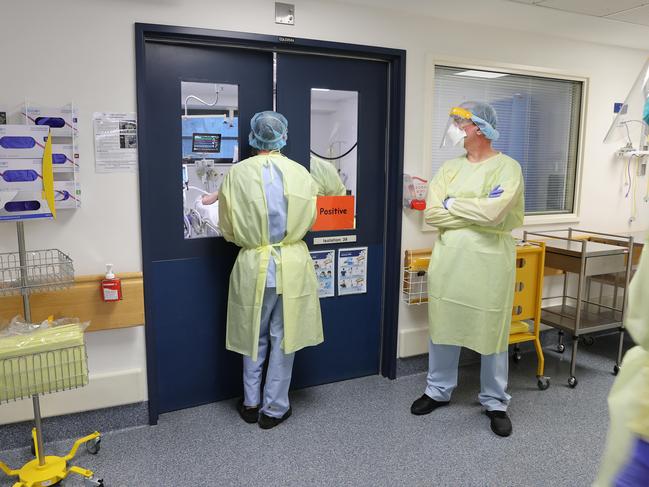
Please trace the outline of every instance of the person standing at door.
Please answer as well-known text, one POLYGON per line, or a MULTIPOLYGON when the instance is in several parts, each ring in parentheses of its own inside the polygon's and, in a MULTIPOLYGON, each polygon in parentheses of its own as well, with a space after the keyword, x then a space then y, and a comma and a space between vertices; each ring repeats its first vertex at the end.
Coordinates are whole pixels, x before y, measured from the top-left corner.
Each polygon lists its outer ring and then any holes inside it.
POLYGON ((461 347, 466 347, 481 354, 481 388, 479 399, 489 418, 492 431, 500 436, 510 436, 512 424, 506 412, 511 397, 506 393, 508 377, 508 339, 511 322, 515 277, 515 243, 510 231, 522 225, 524 214, 523 178, 520 165, 513 159, 493 149, 491 144, 498 138, 496 110, 490 105, 480 102, 467 102, 451 110, 443 145, 464 145, 466 155, 445 162, 429 185, 426 201, 425 221, 439 230, 428 270, 429 366, 425 393, 411 405, 411 414, 422 415, 448 404, 457 384, 458 364, 461 347))
POLYGON ((342 196, 346 195, 346 187, 344 186, 336 168, 333 164, 316 156, 312 155, 310 157, 310 173, 318 187, 318 196, 342 196))
POLYGON ((279 151, 286 144, 288 123, 283 115, 271 110, 254 114, 251 120, 250 145, 258 151, 256 155, 234 165, 224 178, 219 194, 219 211, 220 227, 225 239, 241 247, 230 277, 227 318, 226 349, 243 354, 243 374, 244 396, 238 405, 239 414, 248 423, 258 423, 263 430, 273 428, 292 415, 288 395, 295 352, 305 347, 316 345, 324 341, 318 291, 318 284, 309 250, 302 239, 315 221, 317 187, 306 168, 282 155, 279 151), (263 392, 261 388, 263 366, 268 354, 269 359, 263 392))

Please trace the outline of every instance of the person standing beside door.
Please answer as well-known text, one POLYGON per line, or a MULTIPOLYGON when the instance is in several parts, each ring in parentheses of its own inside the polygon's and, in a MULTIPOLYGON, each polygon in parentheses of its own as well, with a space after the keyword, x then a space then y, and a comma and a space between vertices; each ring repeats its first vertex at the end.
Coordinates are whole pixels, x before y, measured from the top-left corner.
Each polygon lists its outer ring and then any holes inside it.
POLYGON ((417 415, 428 414, 438 407, 447 405, 457 384, 458 364, 461 347, 467 347, 481 354, 481 389, 479 399, 489 418, 492 431, 499 436, 509 436, 513 429, 506 411, 511 397, 506 392, 508 377, 508 340, 511 322, 515 277, 515 242, 510 232, 523 224, 524 210, 523 178, 520 165, 513 159, 492 149, 492 144, 498 137, 496 111, 491 105, 479 102, 467 102, 452 109, 443 145, 463 144, 467 154, 445 163, 430 183, 426 200, 425 221, 439 230, 428 270, 429 344, 429 368, 425 393, 411 405, 411 413, 417 415))
POLYGON ((311 257, 303 238, 315 221, 317 187, 306 168, 282 155, 279 151, 287 142, 288 123, 283 115, 271 110, 254 114, 251 120, 250 145, 258 151, 257 155, 235 164, 225 177, 219 192, 219 217, 221 230, 225 239, 241 247, 230 276, 227 319, 226 349, 243 354, 243 374, 244 396, 238 405, 239 414, 248 423, 258 423, 263 430, 273 428, 289 417, 292 411, 288 396, 295 352, 305 347, 316 345, 324 341, 317 282, 311 257), (261 390, 263 366, 268 354, 269 359, 264 388, 261 390))

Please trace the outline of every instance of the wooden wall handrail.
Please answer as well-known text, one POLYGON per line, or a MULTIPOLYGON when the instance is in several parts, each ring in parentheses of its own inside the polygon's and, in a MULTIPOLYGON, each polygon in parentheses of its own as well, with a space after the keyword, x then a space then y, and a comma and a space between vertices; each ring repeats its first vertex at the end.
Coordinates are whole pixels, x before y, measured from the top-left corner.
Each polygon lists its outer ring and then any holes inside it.
MULTIPOLYGON (((75 276, 75 283, 88 282, 99 282, 106 277, 102 274, 95 274, 93 275, 87 275, 75 276)), ((122 281, 134 279, 142 279, 142 272, 128 272, 126 273, 122 273, 116 274, 116 277, 120 278, 122 281)))
MULTIPOLYGON (((52 315, 56 318, 65 317, 76 317, 83 321, 90 321, 90 325, 87 331, 96 331, 140 326, 144 324, 143 280, 141 272, 115 274, 121 279, 123 300, 116 302, 105 302, 101 299, 100 282, 105 275, 84 275, 75 277, 75 281, 71 288, 60 291, 37 293, 30 296, 32 321, 39 322, 52 315)), ((17 315, 23 315, 22 296, 0 297, 0 322, 8 321, 17 315)))

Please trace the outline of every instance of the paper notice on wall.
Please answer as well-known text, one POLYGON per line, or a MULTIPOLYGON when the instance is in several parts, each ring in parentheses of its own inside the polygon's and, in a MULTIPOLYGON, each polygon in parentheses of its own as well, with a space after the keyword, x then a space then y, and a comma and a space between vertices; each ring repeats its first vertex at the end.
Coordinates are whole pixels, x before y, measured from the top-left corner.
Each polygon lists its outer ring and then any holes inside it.
POLYGON ((368 247, 360 247, 358 248, 338 249, 338 296, 367 293, 367 261, 368 247))
POLYGON ((334 297, 335 295, 334 281, 335 277, 335 250, 323 250, 325 251, 310 252, 314 265, 314 267, 318 283, 319 297, 321 298, 334 297))
POLYGON ((96 172, 100 173, 123 172, 135 172, 137 168, 137 123, 135 113, 113 113, 102 112, 93 114, 93 121, 95 145, 95 164, 96 172))

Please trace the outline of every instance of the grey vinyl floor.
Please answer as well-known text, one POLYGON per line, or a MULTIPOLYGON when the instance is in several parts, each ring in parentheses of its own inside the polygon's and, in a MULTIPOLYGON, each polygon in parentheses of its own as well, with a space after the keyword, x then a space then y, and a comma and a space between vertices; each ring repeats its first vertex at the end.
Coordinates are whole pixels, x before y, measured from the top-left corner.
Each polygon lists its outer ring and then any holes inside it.
MULTIPOLYGON (((417 372, 392 381, 376 376, 325 385, 292 392, 293 416, 275 429, 266 431, 242 421, 234 409, 235 401, 227 401, 162 415, 159 424, 105 433, 99 455, 78 454, 76 464, 95 470, 108 487, 157 486, 457 486, 588 486, 594 479, 605 442, 608 419, 606 397, 614 379, 612 371, 616 337, 601 337, 590 347, 580 346, 577 373, 579 383, 576 389, 567 388, 570 348, 562 356, 549 347, 546 353, 546 374, 552 377, 552 386, 544 392, 537 389, 535 374, 536 360, 534 354, 524 354, 522 363, 510 365, 511 416, 515 431, 510 438, 498 438, 489 430, 489 423, 477 401, 479 385, 479 364, 460 367, 460 383, 451 405, 421 418, 409 413, 410 403, 424 392, 425 372, 417 372)), ((0 459, 16 467, 29 459, 29 451, 25 448, 0 453, 0 459)), ((61 441, 47 445, 48 453, 64 454, 72 442, 61 441)), ((64 485, 84 485, 80 480, 69 478, 64 485)), ((0 472, 0 486, 12 486, 0 472)))

